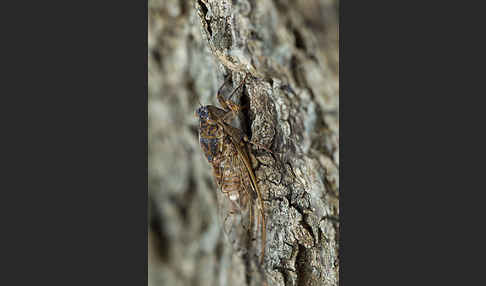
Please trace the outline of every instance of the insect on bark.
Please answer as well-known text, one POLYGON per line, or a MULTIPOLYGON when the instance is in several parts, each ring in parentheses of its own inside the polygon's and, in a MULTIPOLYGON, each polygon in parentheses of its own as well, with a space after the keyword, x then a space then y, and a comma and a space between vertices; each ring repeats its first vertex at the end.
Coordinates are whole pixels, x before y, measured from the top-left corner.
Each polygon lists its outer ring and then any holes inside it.
POLYGON ((242 82, 230 95, 227 100, 223 98, 221 92, 226 80, 218 91, 217 98, 222 108, 211 105, 201 106, 196 110, 195 116, 199 118, 199 139, 200 145, 208 161, 212 166, 213 174, 222 193, 226 194, 231 206, 231 212, 237 212, 244 213, 241 211, 248 209, 250 226, 251 228, 253 217, 253 201, 257 201, 257 207, 259 211, 258 223, 261 227, 261 264, 263 261, 265 252, 266 234, 265 219, 262 198, 250 161, 248 143, 254 144, 272 152, 265 147, 250 141, 242 130, 230 125, 231 122, 243 108, 231 101, 231 98, 236 91, 244 85, 247 75, 242 82))

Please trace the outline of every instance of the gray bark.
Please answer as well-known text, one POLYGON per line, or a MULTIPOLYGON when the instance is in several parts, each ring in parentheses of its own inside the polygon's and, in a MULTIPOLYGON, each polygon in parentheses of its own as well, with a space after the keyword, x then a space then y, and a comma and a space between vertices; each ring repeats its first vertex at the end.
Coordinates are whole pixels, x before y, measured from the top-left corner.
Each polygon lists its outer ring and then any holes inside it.
POLYGON ((149 285, 263 285, 265 279, 269 285, 337 285, 339 278, 339 173, 338 21, 338 0, 260 0, 149 0, 148 44, 149 140, 149 285), (211 168, 200 149, 197 134, 198 122, 193 113, 201 103, 217 105, 216 93, 227 74, 231 74, 234 88, 247 73, 251 73, 244 90, 234 99, 250 104, 241 124, 251 139, 273 150, 273 155, 252 146, 255 173, 263 195, 267 225, 266 256, 262 266, 253 257, 259 256, 259 244, 246 252, 235 247, 222 229, 220 210, 221 194, 212 176, 211 168))

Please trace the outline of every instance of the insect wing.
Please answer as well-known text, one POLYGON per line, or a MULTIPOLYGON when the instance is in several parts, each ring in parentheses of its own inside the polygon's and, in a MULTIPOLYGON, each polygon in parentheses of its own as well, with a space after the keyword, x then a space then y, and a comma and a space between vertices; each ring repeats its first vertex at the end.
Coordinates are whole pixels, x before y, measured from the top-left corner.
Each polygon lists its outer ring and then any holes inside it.
POLYGON ((221 190, 218 194, 219 214, 225 235, 232 245, 235 251, 243 254, 247 252, 252 235, 251 227, 256 223, 253 208, 253 202, 254 200, 248 175, 245 167, 238 156, 237 150, 232 143, 228 136, 224 143, 225 151, 219 167, 222 175, 222 182, 220 186, 221 190))

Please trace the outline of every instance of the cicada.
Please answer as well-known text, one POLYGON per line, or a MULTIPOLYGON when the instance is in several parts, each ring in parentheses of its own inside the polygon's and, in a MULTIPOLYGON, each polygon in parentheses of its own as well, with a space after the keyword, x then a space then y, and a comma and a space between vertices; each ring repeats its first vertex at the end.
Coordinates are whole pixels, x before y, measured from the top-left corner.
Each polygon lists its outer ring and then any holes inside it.
MULTIPOLYGON (((213 175, 222 193, 226 194, 227 200, 219 205, 225 204, 229 205, 229 209, 230 215, 239 213, 241 221, 236 223, 242 223, 242 217, 248 213, 250 229, 252 224, 255 201, 258 211, 258 225, 261 225, 261 262, 263 263, 265 251, 266 236, 265 217, 262 196, 258 186, 256 177, 252 168, 249 153, 249 143, 252 143, 241 129, 234 127, 229 123, 234 119, 243 108, 231 101, 231 96, 240 88, 244 85, 247 75, 242 82, 231 94, 227 100, 222 96, 221 91, 224 84, 222 85, 217 94, 217 98, 222 108, 211 105, 201 106, 197 109, 195 114, 199 119, 199 143, 208 162, 212 165, 213 175)), ((235 234, 241 236, 241 232, 235 234)), ((225 218, 223 224, 225 224, 225 218)))

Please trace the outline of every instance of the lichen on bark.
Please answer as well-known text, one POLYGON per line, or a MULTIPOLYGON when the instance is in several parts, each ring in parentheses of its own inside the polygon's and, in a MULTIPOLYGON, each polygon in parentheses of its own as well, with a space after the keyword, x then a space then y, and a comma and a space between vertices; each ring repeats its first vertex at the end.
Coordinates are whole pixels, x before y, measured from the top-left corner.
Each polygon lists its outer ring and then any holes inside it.
POLYGON ((339 280, 339 123, 337 13, 338 0, 263 1, 253 0, 150 0, 148 29, 149 117, 149 285, 261 285, 264 279, 271 285, 337 285, 339 280), (251 139, 272 149, 273 155, 252 145, 253 165, 264 200, 267 223, 266 257, 262 267, 249 255, 239 255, 225 237, 218 214, 218 197, 220 193, 212 177, 210 167, 200 150, 197 138, 197 122, 193 111, 201 104, 216 104, 216 92, 227 74, 231 75, 233 88, 241 81, 247 72, 251 74, 237 100, 250 106, 241 119, 241 125, 251 139))

